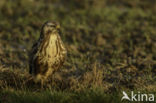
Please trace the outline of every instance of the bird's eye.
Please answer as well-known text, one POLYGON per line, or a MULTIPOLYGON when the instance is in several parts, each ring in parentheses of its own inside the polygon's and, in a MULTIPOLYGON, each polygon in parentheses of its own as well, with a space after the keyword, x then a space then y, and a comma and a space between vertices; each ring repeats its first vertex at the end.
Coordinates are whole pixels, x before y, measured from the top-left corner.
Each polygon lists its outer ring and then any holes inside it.
POLYGON ((52 25, 50 24, 47 26, 52 27, 56 27, 56 25, 52 25))

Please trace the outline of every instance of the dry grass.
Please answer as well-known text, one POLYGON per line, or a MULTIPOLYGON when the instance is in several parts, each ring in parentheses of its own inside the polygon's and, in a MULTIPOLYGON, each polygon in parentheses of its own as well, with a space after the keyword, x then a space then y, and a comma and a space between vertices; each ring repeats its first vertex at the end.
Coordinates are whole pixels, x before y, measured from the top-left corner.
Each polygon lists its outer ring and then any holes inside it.
POLYGON ((106 92, 122 90, 134 90, 132 89, 139 90, 154 91, 155 89, 154 82, 152 83, 150 82, 154 81, 146 78, 148 75, 143 74, 136 69, 136 67, 123 64, 119 64, 117 65, 115 70, 108 67, 101 67, 99 64, 95 63, 89 66, 88 65, 88 70, 81 70, 81 71, 75 68, 69 69, 62 68, 62 69, 56 72, 51 76, 50 76, 48 81, 44 84, 44 88, 42 89, 41 90, 41 85, 38 83, 34 83, 33 78, 26 70, 25 68, 24 70, 18 69, 13 69, 1 67, 0 70, 0 88, 2 89, 11 88, 17 90, 22 90, 39 91, 44 89, 57 90, 79 91, 82 91, 87 89, 98 88, 106 92))
MULTIPOLYGON (((108 91, 111 86, 112 88, 112 85, 110 83, 104 82, 103 81, 104 78, 102 69, 98 68, 97 64, 96 63, 92 65, 89 71, 80 71, 76 69, 66 70, 68 69, 63 69, 59 71, 54 73, 50 78, 49 76, 49 80, 45 83, 44 88, 45 89, 50 88, 48 89, 63 90, 80 91, 87 88, 102 88, 106 91, 108 91)), ((3 89, 8 88, 12 88, 21 90, 24 89, 37 90, 41 89, 39 84, 34 83, 32 78, 33 78, 29 73, 28 75, 28 71, 19 69, 12 69, 8 68, 0 67, 0 88, 3 89)))
POLYGON ((30 76, 27 72, 23 71, 20 70, 22 69, 12 69, 8 68, 0 67, 0 87, 1 89, 8 88, 12 88, 19 89, 17 88, 23 89, 25 86, 27 81, 30 77, 30 76))

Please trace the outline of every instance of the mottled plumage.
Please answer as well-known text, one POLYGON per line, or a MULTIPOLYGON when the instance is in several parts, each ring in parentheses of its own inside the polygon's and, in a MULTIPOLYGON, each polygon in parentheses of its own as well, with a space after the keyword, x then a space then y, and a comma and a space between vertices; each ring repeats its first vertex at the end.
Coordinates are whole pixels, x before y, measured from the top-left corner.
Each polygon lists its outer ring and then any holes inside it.
POLYGON ((59 24, 58 24, 55 22, 46 22, 42 27, 40 37, 36 43, 34 44, 30 53, 29 68, 30 75, 31 74, 33 74, 35 83, 36 82, 41 82, 42 85, 47 78, 48 80, 48 76, 52 74, 55 71, 61 67, 64 62, 65 58, 67 52, 60 37, 59 32, 59 24))

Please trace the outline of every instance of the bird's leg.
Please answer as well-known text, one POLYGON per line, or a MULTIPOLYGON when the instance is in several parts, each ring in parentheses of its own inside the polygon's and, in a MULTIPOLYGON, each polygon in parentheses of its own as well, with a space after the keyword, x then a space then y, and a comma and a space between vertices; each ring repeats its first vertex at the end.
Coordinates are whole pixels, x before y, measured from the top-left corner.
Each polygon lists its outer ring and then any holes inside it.
POLYGON ((41 89, 43 89, 43 79, 41 79, 41 89))

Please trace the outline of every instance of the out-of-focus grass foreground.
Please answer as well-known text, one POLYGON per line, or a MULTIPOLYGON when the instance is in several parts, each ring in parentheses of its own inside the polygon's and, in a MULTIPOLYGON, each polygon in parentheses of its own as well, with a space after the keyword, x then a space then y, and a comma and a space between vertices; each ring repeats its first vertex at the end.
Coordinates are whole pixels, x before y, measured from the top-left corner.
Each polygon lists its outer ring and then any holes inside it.
POLYGON ((122 91, 137 91, 153 93, 156 92, 156 5, 156 0, 78 0, 52 0, 54 1, 46 0, 0 0, 0 103, 79 103, 117 103, 121 102, 122 91), (39 37, 42 24, 47 20, 58 21, 61 25, 62 39, 68 51, 67 59, 62 67, 52 75, 51 79, 42 90, 39 85, 34 83, 28 79, 30 76, 28 72, 28 54, 33 44, 39 37))

